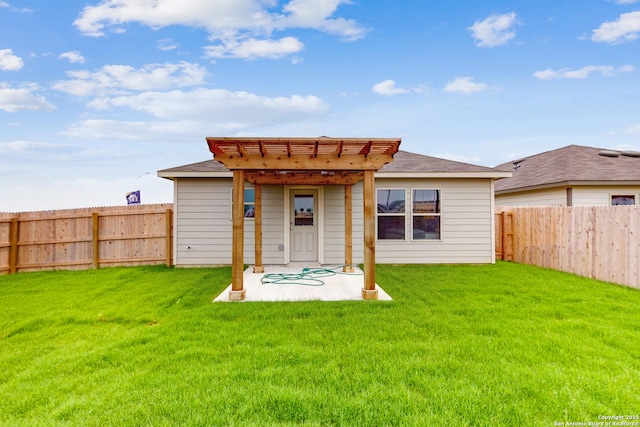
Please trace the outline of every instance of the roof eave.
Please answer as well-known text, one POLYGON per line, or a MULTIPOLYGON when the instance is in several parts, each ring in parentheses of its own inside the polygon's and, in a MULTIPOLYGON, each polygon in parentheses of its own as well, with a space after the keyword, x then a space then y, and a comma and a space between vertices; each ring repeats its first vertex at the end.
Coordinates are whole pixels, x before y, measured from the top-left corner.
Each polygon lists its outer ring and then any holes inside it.
POLYGON ((581 186, 640 186, 640 180, 630 180, 628 181, 612 180, 601 181, 564 181, 537 185, 533 186, 521 187, 494 191, 496 195, 531 191, 562 187, 581 186))
POLYGON ((158 177, 165 178, 171 180, 178 178, 232 178, 234 173, 230 171, 206 172, 180 171, 173 172, 167 171, 158 171, 157 174, 158 177))
POLYGON ((402 178, 406 179, 417 178, 457 178, 474 179, 472 178, 481 179, 498 179, 512 177, 512 172, 493 171, 479 172, 446 172, 375 172, 375 178, 394 178, 398 179, 402 178))

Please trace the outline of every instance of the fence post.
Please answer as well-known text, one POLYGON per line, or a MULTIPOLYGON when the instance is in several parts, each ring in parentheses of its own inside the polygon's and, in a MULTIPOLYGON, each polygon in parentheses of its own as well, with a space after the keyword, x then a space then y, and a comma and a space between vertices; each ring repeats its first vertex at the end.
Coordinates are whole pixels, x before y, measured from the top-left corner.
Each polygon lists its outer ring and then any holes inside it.
POLYGON ((171 268, 172 264, 172 250, 173 246, 172 237, 172 210, 167 208, 166 213, 166 235, 165 240, 166 246, 165 250, 166 256, 166 266, 171 268))
POLYGON ((17 272, 18 258, 18 244, 19 222, 19 218, 11 218, 10 228, 9 235, 10 244, 9 263, 9 274, 13 274, 17 272))
POLYGON ((96 270, 99 266, 99 214, 95 211, 92 215, 92 267, 96 270))
POLYGON ((506 260, 507 258, 507 212, 503 211, 502 213, 501 211, 501 229, 502 233, 501 242, 501 248, 502 260, 506 260))

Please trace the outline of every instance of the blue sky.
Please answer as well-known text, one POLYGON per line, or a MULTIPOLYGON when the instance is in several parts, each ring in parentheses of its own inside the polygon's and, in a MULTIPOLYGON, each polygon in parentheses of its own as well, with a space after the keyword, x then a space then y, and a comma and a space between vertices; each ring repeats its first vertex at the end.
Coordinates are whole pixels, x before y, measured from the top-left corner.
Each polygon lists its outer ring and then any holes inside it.
POLYGON ((403 150, 488 166, 570 144, 640 150, 640 0, 491 1, 447 0, 111 0, 98 1, 0 0, 0 212, 126 204, 125 193, 140 189, 143 203, 172 202, 172 183, 155 176, 157 170, 210 159, 205 136, 274 136, 401 137, 403 150))

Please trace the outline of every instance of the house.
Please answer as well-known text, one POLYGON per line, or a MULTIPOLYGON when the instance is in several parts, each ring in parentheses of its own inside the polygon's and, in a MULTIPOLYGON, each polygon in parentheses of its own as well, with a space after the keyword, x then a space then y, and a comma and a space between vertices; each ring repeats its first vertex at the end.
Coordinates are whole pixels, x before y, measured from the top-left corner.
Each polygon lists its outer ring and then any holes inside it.
POLYGON ((497 181, 495 185, 495 205, 500 206, 542 206, 547 205, 580 206, 640 204, 640 152, 632 151, 619 151, 576 145, 572 145, 545 152, 499 165, 496 169, 513 172, 512 177, 497 181))
POLYGON ((399 151, 400 139, 322 138, 206 138, 215 159, 159 171, 157 175, 174 181, 174 257, 176 266, 206 266, 235 264, 239 258, 259 269, 264 264, 278 265, 298 262, 341 265, 365 263, 365 291, 374 277, 374 263, 491 263, 495 262, 493 200, 495 179, 511 176, 511 172, 399 151))

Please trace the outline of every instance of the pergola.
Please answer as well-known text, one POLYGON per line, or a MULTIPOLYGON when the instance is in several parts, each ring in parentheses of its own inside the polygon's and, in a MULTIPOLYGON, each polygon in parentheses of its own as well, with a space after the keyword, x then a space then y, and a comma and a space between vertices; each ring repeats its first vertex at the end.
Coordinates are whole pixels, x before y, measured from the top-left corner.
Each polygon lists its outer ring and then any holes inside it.
POLYGON ((374 172, 392 160, 401 143, 401 139, 371 138, 252 138, 206 137, 207 143, 216 160, 233 172, 233 196, 232 219, 233 226, 232 247, 232 285, 228 300, 239 301, 245 299, 245 290, 243 285, 244 247, 244 186, 245 180, 253 184, 255 189, 255 261, 254 272, 264 272, 262 261, 262 196, 261 185, 283 184, 292 185, 345 185, 345 269, 352 265, 352 185, 363 179, 364 231, 364 287, 362 293, 363 299, 377 299, 377 291, 375 287, 375 205, 374 172))

